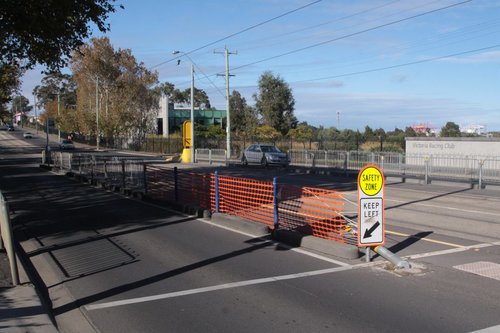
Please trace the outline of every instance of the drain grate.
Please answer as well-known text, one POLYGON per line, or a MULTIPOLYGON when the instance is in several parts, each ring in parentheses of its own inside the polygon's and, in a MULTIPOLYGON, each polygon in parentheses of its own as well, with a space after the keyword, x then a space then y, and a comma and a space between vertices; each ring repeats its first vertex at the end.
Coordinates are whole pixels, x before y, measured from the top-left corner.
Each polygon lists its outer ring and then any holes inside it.
POLYGON ((123 249, 114 242, 109 239, 101 239, 73 246, 68 248, 52 251, 52 255, 58 265, 67 277, 74 277, 83 276, 105 270, 118 267, 130 263, 134 261, 134 256, 123 249))
POLYGON ((500 280, 500 264, 495 263, 491 262, 479 261, 481 262, 477 262, 466 264, 454 266, 454 268, 471 273, 482 276, 498 280, 500 280))

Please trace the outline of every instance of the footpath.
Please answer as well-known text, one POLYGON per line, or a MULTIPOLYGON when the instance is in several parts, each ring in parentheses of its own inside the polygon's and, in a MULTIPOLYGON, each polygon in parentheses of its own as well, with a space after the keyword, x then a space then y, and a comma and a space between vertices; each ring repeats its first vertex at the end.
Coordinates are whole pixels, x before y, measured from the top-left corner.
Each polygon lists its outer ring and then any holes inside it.
POLYGON ((12 286, 11 274, 7 257, 6 252, 0 252, 0 332, 18 333, 52 333, 58 331, 49 317, 47 309, 43 306, 39 296, 30 281, 21 265, 19 265, 20 281, 20 285, 16 286, 12 286))

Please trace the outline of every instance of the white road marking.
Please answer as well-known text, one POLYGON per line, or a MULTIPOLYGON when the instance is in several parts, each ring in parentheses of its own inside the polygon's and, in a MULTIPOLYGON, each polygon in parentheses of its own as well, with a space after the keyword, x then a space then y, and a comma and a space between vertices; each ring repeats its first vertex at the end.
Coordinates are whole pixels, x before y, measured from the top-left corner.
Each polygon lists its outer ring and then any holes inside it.
POLYGON ((140 303, 166 299, 185 296, 196 294, 216 291, 221 290, 248 286, 294 279, 321 275, 350 270, 356 268, 365 267, 370 265, 364 264, 353 266, 346 266, 312 271, 286 275, 242 281, 211 286, 162 294, 128 299, 97 304, 88 305, 84 307, 89 311, 139 303, 140 303))
POLYGON ((306 255, 312 257, 341 266, 351 266, 350 264, 330 258, 314 253, 308 251, 303 249, 292 247, 284 243, 274 242, 264 238, 269 236, 269 234, 261 235, 255 235, 242 231, 228 227, 217 224, 207 220, 201 219, 197 219, 197 221, 201 222, 220 228, 240 234, 245 236, 269 241, 273 244, 279 244, 284 247, 292 251, 306 255))
MULTIPOLYGON (((500 214, 485 211, 469 210, 458 208, 448 207, 437 205, 426 204, 420 203, 412 203, 407 201, 390 199, 386 199, 386 201, 388 201, 398 203, 405 203, 413 205, 432 208, 436 208, 441 210, 444 209, 462 212, 470 213, 475 214, 479 214, 496 216, 500 216, 500 214)), ((386 207, 386 209, 390 208, 392 207, 386 207)))
POLYGON ((415 259, 428 257, 440 255, 451 254, 466 251, 472 249, 478 249, 487 247, 496 246, 500 245, 500 241, 496 242, 490 243, 484 243, 467 246, 465 246, 461 248, 455 248, 446 250, 430 252, 406 256, 407 259, 415 259))
POLYGON ((469 333, 496 333, 500 332, 500 325, 496 326, 494 326, 479 330, 471 332, 469 333))

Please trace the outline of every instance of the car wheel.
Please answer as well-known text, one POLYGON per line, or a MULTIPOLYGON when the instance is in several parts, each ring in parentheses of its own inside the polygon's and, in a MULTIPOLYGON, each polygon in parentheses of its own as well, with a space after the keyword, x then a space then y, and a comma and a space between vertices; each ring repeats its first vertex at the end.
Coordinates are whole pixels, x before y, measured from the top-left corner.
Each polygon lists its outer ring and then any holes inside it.
POLYGON ((246 166, 247 164, 248 166, 248 162, 247 159, 245 155, 243 155, 241 161, 242 164, 246 166))

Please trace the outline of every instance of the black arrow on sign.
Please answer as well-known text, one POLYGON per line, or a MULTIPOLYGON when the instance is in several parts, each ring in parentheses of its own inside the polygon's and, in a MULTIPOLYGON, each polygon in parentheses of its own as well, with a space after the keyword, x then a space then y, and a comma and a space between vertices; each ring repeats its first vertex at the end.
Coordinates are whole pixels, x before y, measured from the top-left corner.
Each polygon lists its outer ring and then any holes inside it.
POLYGON ((370 229, 366 229, 364 235, 363 234, 363 239, 371 237, 373 232, 380 226, 380 222, 378 220, 370 229))

